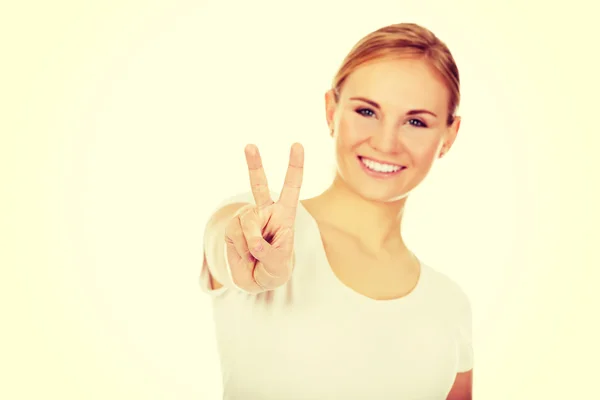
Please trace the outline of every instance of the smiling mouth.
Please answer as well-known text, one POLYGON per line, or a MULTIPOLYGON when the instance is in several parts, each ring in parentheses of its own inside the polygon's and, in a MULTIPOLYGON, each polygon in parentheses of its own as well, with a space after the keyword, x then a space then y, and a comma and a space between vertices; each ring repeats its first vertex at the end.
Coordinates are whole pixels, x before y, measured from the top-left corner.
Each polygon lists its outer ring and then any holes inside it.
POLYGON ((406 168, 405 166, 394 164, 385 163, 373 160, 362 156, 358 156, 358 158, 361 163, 366 169, 375 173, 392 175, 397 173, 406 168))

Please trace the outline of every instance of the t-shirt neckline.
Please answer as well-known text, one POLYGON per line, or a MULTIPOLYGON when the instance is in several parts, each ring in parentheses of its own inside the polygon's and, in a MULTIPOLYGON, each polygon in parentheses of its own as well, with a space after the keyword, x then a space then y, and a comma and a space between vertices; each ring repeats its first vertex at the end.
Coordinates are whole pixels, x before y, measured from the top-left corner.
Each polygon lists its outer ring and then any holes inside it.
POLYGON ((387 306, 395 306, 401 304, 407 304, 415 300, 420 296, 427 277, 427 266, 413 253, 419 264, 419 277, 416 284, 410 292, 403 296, 391 299, 375 299, 356 291, 345 284, 341 280, 334 272, 328 259, 320 228, 317 221, 301 202, 299 202, 299 207, 306 215, 309 220, 312 229, 308 237, 315 238, 315 249, 317 253, 317 273, 326 280, 326 284, 332 285, 329 289, 335 290, 334 294, 342 295, 344 300, 348 300, 368 305, 387 306), (325 267, 320 269, 321 264, 325 267))

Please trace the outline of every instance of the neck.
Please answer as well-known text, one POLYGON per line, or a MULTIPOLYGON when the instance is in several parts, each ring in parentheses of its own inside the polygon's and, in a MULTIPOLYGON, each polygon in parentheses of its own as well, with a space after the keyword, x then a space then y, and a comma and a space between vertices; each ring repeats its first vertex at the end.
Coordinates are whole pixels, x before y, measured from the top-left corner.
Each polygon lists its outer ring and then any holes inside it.
POLYGON ((319 204, 316 218, 354 237, 370 252, 374 254, 388 254, 406 251, 406 247, 402 239, 401 226, 406 197, 394 202, 387 203, 370 200, 362 197, 348 187, 337 175, 331 186, 325 191, 314 199, 319 204))

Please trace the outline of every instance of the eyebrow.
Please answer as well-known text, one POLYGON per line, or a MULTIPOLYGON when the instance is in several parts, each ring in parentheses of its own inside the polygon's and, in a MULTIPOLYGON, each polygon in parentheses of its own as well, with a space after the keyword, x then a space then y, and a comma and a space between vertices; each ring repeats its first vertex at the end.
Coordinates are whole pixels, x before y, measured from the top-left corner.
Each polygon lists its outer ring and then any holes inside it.
MULTIPOLYGON (((410 110, 406 113, 409 115, 424 114, 429 114, 437 118, 437 115, 431 111, 424 109, 412 109, 414 110, 410 110)), ((362 101, 371 105, 377 109, 381 109, 381 106, 376 102, 372 100, 362 97, 353 97, 349 99, 351 100, 355 100, 362 101)))

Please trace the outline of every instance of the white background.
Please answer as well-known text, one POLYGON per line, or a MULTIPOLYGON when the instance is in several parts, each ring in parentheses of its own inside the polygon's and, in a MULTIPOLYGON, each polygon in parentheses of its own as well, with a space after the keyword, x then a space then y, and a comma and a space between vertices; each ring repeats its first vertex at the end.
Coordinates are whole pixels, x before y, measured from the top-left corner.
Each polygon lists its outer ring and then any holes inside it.
POLYGON ((3 316, 0 397, 8 399, 219 399, 222 390, 209 300, 198 287, 203 227, 213 207, 225 197, 249 189, 242 147, 255 142, 260 148, 272 190, 280 190, 291 145, 296 140, 305 146, 306 165, 302 198, 316 195, 329 184, 333 171, 332 148, 326 127, 323 96, 344 56, 359 38, 386 24, 414 21, 429 28, 448 44, 458 63, 462 81, 462 127, 454 147, 409 201, 404 232, 413 250, 428 263, 454 277, 469 294, 474 307, 475 399, 541 399, 594 398, 598 353, 597 301, 598 262, 595 258, 597 205, 598 91, 597 32, 593 9, 579 1, 551 5, 547 2, 404 1, 234 2, 209 3, 188 1, 146 2, 129 0, 97 3, 59 2, 3 6, 1 32, 3 48, 2 97, 2 224, 3 316))

